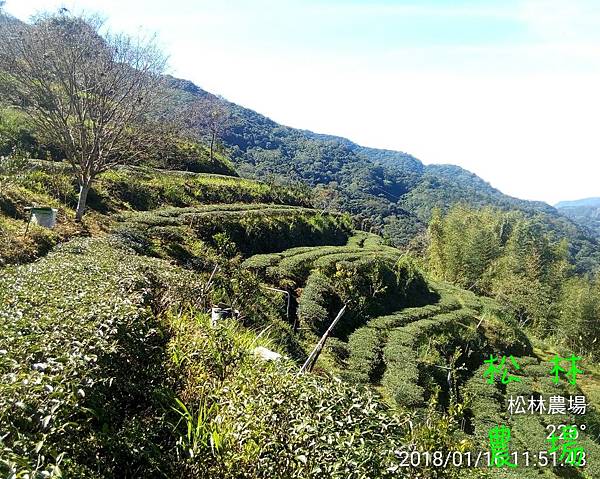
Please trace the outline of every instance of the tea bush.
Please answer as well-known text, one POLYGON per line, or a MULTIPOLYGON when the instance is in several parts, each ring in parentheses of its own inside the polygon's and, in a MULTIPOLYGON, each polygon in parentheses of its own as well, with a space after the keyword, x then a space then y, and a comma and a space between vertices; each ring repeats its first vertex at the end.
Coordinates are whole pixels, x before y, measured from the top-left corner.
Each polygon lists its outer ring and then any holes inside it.
POLYGON ((464 397, 466 395, 471 396, 470 407, 472 427, 474 435, 480 445, 483 446, 489 444, 489 432, 492 427, 502 424, 506 424, 507 417, 503 391, 501 390, 499 378, 492 384, 487 384, 487 379, 484 375, 488 365, 485 364, 474 371, 471 377, 466 382, 461 391, 464 397))
MULTIPOLYGON (((398 329, 389 330, 387 343, 383 352, 383 356, 386 368, 383 377, 382 383, 397 403, 406 407, 424 406, 425 390, 420 379, 421 360, 419 356, 419 348, 422 342, 441 333, 448 333, 453 336, 468 341, 464 336, 467 326, 473 323, 474 317, 473 312, 469 310, 459 310, 410 323, 398 329)), ((435 345, 430 343, 430 347, 435 345)))
POLYGON ((312 274, 308 279, 300 297, 297 314, 300 324, 313 328, 319 331, 327 327, 333 318, 331 316, 336 307, 341 307, 340 302, 332 285, 328 278, 318 272, 312 274))
POLYGON ((234 323, 225 321, 215 328, 207 327, 207 320, 184 315, 173 321, 177 331, 169 344, 170 356, 175 358, 184 380, 182 401, 176 408, 182 411, 185 419, 176 423, 175 432, 181 438, 177 443, 181 453, 177 473, 183 477, 258 478, 315 478, 404 477, 399 472, 393 473, 397 461, 393 452, 403 445, 403 436, 407 431, 406 422, 393 415, 367 390, 354 388, 332 378, 297 374, 297 368, 289 362, 264 362, 253 357, 249 351, 258 344, 270 345, 270 337, 242 329, 234 323))
POLYGON ((131 226, 151 235, 154 227, 175 226, 185 228, 198 239, 214 244, 215 235, 225 234, 236 246, 241 253, 246 256, 256 253, 279 251, 298 245, 311 245, 333 243, 345 243, 350 233, 350 222, 348 217, 344 215, 321 214, 315 210, 279 205, 242 204, 212 205, 195 208, 169 208, 151 212, 124 215, 120 218, 131 226))
POLYGON ((358 231, 349 241, 347 246, 357 246, 363 248, 389 248, 389 246, 385 246, 384 239, 380 236, 376 234, 363 231, 358 231))
POLYGON ((398 420, 390 416, 369 392, 350 388, 342 383, 311 376, 295 377, 292 371, 282 373, 267 365, 241 377, 227 390, 220 412, 225 421, 239 425, 232 438, 234 450, 230 453, 234 458, 240 454, 248 456, 240 471, 240 464, 232 464, 233 477, 345 478, 374 477, 398 477, 388 470, 396 461, 393 453, 402 443, 402 428, 398 420))
POLYGON ((381 367, 382 359, 382 349, 385 342, 382 332, 376 329, 366 326, 357 330, 349 336, 348 344, 349 356, 344 376, 344 379, 354 383, 367 384, 374 382, 376 371, 381 367))
POLYGON ((411 345, 405 345, 406 341, 405 336, 401 330, 395 330, 390 332, 387 343, 383 352, 383 358, 386 368, 383 376, 382 383, 388 394, 398 403, 407 407, 424 406, 424 388, 418 384, 419 378, 419 370, 411 345))
POLYGON ((126 475, 140 467, 152 470, 153 457, 165 431, 156 418, 160 413, 155 395, 163 386, 162 362, 164 333, 154 313, 164 309, 179 297, 194 297, 193 289, 196 282, 192 274, 176 270, 164 262, 135 256, 131 250, 115 239, 108 237, 104 239, 81 239, 61 246, 44 259, 29 265, 5 268, 0 273, 0 400, 0 422, 2 426, 0 445, 0 473, 3 477, 41 474, 70 477, 126 475))
POLYGON ((358 249, 353 250, 345 246, 325 246, 321 247, 315 247, 308 251, 299 252, 293 255, 285 255, 277 265, 269 269, 269 273, 273 276, 279 278, 287 278, 295 280, 298 284, 306 280, 311 270, 313 269, 315 261, 323 257, 333 255, 337 253, 342 253, 344 258, 353 259, 360 258, 364 253, 358 249))
POLYGON ((437 315, 450 312, 458 309, 461 307, 459 302, 453 298, 447 299, 443 297, 439 303, 431 304, 420 307, 407 308, 392 314, 376 317, 371 320, 368 325, 371 328, 384 329, 390 329, 404 326, 412 322, 433 317, 437 315))
POLYGON ((98 203, 109 204, 113 198, 136 210, 148 210, 163 207, 168 205, 177 207, 220 203, 270 203, 303 206, 310 206, 307 193, 299 187, 270 184, 236 177, 206 173, 200 174, 177 171, 171 171, 137 167, 125 167, 103 174, 99 179, 95 190, 98 203))

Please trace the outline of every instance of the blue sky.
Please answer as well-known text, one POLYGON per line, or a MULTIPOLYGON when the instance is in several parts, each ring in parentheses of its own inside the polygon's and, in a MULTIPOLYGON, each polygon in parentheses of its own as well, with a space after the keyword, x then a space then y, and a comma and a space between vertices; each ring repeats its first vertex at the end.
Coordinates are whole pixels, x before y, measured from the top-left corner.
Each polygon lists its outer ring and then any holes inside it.
POLYGON ((164 50, 170 55, 170 72, 287 125, 345 136, 364 145, 409 151, 426 163, 454 163, 473 171, 505 192, 518 197, 552 202, 589 196, 600 196, 600 137, 598 130, 600 111, 600 0, 415 1, 300 1, 270 0, 209 2, 204 0, 136 1, 109 0, 6 0, 6 10, 24 20, 38 10, 65 6, 73 11, 94 11, 106 15, 112 28, 130 33, 156 33, 164 50))

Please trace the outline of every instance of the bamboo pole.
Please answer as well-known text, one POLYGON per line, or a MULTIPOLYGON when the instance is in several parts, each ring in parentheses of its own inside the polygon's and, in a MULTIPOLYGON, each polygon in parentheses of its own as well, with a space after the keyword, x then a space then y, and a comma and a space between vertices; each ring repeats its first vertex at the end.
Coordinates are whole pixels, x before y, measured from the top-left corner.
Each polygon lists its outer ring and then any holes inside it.
POLYGON ((336 317, 321 338, 301 368, 298 374, 299 375, 307 371, 311 372, 324 346, 327 339, 330 334, 345 312, 347 307, 344 303, 344 305, 337 315, 336 317))

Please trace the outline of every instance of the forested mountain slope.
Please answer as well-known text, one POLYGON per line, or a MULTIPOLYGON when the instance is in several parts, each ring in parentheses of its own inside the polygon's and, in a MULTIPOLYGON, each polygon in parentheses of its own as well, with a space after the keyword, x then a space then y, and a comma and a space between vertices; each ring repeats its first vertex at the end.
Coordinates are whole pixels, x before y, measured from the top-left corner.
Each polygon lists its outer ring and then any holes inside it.
MULTIPOLYGON (((254 111, 220 99, 230 112, 230 124, 223 136, 223 141, 241 174, 263 178, 269 175, 293 181, 301 181, 317 187, 317 200, 322 208, 349 211, 362 221, 363 227, 369 227, 396 245, 406 245, 423 231, 434 208, 445 210, 460 201, 474 207, 493 206, 506 210, 518 209, 533 217, 538 217, 551 233, 560 238, 566 237, 571 244, 572 257, 579 271, 595 269, 600 262, 597 240, 591 235, 546 203, 521 200, 504 194, 473 173, 454 165, 426 165, 409 154, 396 151, 362 147, 347 139, 283 126, 254 111)), ((217 98, 188 81, 172 78, 169 85, 173 90, 173 104, 182 107, 196 98, 217 98)))

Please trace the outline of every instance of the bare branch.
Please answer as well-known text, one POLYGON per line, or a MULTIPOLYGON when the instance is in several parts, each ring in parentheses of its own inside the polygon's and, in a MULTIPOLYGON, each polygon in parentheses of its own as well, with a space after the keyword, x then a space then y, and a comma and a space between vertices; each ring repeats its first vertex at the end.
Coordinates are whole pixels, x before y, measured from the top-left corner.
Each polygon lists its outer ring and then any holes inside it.
POLYGON ((72 16, 64 12, 58 14, 37 16, 31 25, 8 21, 0 22, 0 82, 14 104, 28 114, 40 135, 49 139, 64 151, 75 172, 80 188, 80 200, 76 218, 81 219, 85 205, 85 198, 93 180, 98 174, 116 164, 128 163, 136 156, 131 147, 131 138, 143 139, 147 133, 148 116, 159 100, 161 82, 166 60, 156 46, 153 39, 146 40, 113 33, 105 29, 101 20, 96 17, 72 16))

